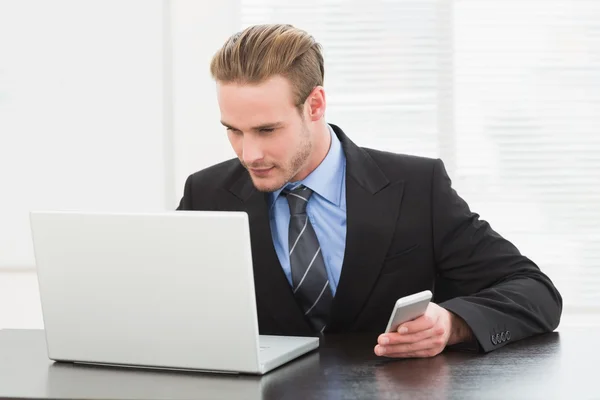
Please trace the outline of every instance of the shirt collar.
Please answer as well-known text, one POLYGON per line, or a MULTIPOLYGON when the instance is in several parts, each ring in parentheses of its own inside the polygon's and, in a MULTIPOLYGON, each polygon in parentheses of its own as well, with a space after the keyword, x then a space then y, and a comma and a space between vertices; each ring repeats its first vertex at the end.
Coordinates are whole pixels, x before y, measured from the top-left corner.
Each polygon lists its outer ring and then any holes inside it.
POLYGON ((345 165, 345 159, 341 144, 337 136, 330 126, 327 124, 331 137, 331 144, 327 155, 317 168, 313 171, 303 180, 289 183, 279 190, 272 192, 270 198, 271 202, 270 206, 271 208, 284 188, 292 189, 299 185, 303 185, 309 188, 315 193, 339 207, 341 203, 342 188, 345 165))

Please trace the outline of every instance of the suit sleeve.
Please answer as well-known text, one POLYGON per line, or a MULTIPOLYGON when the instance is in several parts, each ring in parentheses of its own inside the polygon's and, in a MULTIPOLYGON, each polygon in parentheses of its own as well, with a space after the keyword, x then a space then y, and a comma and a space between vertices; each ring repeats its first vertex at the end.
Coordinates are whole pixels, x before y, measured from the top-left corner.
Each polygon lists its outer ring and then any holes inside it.
POLYGON ((471 212, 466 202, 452 189, 450 179, 441 160, 436 160, 432 176, 432 225, 434 252, 438 274, 455 286, 462 295, 438 304, 464 319, 473 332, 482 351, 487 352, 497 349, 510 342, 534 335, 552 331, 558 326, 562 310, 562 298, 551 281, 534 262, 522 255, 514 245, 502 237, 475 213, 471 212))
POLYGON ((186 180, 184 187, 184 193, 180 201, 179 205, 176 209, 176 211, 185 210, 192 210, 192 175, 190 175, 186 180))

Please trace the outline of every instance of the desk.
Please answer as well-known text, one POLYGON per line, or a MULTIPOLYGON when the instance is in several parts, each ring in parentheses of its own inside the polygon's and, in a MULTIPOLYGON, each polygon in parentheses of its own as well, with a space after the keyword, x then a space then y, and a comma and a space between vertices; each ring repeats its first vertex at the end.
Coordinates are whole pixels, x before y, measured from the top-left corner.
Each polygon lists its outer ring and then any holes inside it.
POLYGON ((376 336, 372 335, 327 336, 323 339, 320 349, 260 377, 102 367, 55 363, 47 358, 44 334, 42 330, 0 330, 0 398, 122 399, 375 399, 409 398, 414 399, 497 399, 600 398, 600 378, 597 365, 600 354, 597 345, 600 334, 593 329, 574 329, 544 335, 517 342, 486 355, 448 352, 431 359, 393 360, 376 357, 372 351, 376 336))

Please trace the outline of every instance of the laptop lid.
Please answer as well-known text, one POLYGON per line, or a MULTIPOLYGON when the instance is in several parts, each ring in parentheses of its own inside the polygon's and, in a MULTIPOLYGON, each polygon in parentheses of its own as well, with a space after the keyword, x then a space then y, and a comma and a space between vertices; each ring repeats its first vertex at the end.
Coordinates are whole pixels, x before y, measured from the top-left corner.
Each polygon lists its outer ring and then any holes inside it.
POLYGON ((252 373, 259 372, 258 349, 258 331, 248 218, 244 212, 198 212, 174 211, 161 213, 124 213, 32 212, 30 216, 49 358, 56 360, 252 373))

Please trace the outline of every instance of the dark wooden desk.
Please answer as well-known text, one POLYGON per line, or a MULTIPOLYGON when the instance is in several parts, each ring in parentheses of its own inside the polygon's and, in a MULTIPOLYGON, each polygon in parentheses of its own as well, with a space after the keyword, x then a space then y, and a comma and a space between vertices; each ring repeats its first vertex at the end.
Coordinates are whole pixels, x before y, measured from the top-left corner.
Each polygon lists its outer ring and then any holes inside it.
POLYGON ((600 374, 596 365, 600 355, 597 344, 600 333, 591 328, 572 330, 549 334, 514 343, 490 354, 484 355, 448 352, 432 359, 390 360, 375 356, 372 351, 376 336, 368 335, 331 336, 324 339, 319 350, 294 361, 262 377, 239 376, 84 366, 51 362, 47 357, 43 330, 0 330, 0 398, 119 399, 392 399, 402 398, 419 399, 594 399, 600 399, 600 374))

